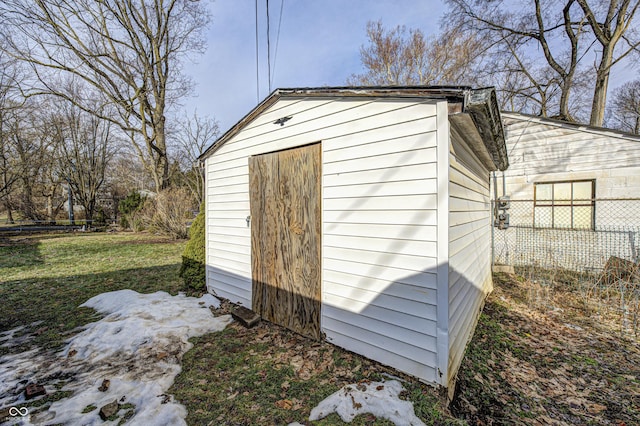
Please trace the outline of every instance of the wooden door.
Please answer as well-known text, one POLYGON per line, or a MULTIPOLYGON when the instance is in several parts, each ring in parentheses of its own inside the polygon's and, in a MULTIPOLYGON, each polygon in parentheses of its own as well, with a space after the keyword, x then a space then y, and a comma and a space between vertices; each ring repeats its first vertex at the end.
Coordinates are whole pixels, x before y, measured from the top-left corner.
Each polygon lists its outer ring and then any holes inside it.
POLYGON ((320 243, 321 239, 321 144, 315 144, 302 147, 250 157, 249 161, 253 292, 252 309, 267 320, 284 326, 305 336, 320 339, 321 271, 320 243))

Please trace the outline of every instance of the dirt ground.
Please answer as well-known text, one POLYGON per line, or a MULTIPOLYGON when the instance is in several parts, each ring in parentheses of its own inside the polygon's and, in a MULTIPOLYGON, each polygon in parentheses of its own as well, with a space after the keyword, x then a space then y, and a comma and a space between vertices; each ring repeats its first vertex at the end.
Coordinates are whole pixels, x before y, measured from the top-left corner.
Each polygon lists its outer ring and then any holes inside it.
POLYGON ((640 425, 640 346, 638 341, 623 337, 606 322, 586 306, 577 293, 568 288, 556 287, 552 294, 546 295, 546 303, 532 303, 532 285, 513 275, 499 274, 494 277, 495 290, 488 299, 474 337, 469 347, 459 374, 456 396, 451 408, 456 416, 474 425, 516 424, 547 425, 575 424, 614 425, 640 425))

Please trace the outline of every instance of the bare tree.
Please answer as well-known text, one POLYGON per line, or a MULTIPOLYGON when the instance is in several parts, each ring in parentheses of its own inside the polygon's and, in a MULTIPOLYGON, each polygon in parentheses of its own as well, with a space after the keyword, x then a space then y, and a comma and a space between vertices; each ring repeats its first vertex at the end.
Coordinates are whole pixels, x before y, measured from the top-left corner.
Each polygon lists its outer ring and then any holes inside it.
POLYGON ((14 222, 12 211, 11 195, 14 189, 14 185, 18 180, 20 176, 20 171, 16 162, 15 151, 12 146, 11 139, 11 132, 13 128, 12 122, 15 118, 15 112, 20 106, 22 99, 20 99, 18 87, 19 79, 19 73, 15 61, 10 60, 4 55, 0 55, 0 200, 7 214, 7 218, 10 223, 14 222))
POLYGON ((195 111, 191 117, 186 115, 179 119, 179 129, 175 135, 175 139, 177 143, 178 156, 183 174, 185 184, 190 190, 196 200, 200 203, 204 200, 204 170, 202 165, 199 160, 200 156, 219 134, 219 125, 217 121, 210 117, 198 116, 195 111))
POLYGON ((47 214, 40 208, 43 204, 38 200, 49 192, 47 188, 51 182, 50 177, 55 174, 50 171, 55 165, 55 155, 53 147, 53 139, 33 104, 23 104, 20 109, 14 110, 5 130, 5 141, 10 160, 17 174, 17 184, 19 183, 16 193, 17 202, 14 206, 25 218, 33 220, 41 220, 47 218, 47 214))
POLYGON ((610 103, 610 125, 624 131, 640 135, 640 80, 635 80, 625 84, 615 90, 612 101, 610 103))
POLYGON ((519 97, 524 106, 538 105, 538 113, 543 116, 552 115, 563 120, 574 121, 570 109, 572 92, 576 89, 576 75, 579 63, 586 50, 584 39, 586 22, 574 0, 551 1, 531 0, 516 4, 502 0, 491 2, 479 2, 471 0, 448 0, 451 10, 448 17, 467 30, 475 32, 490 41, 491 47, 487 53, 487 62, 492 64, 501 63, 509 66, 494 66, 490 68, 493 79, 498 80, 505 79, 511 82, 517 81, 524 84, 509 85, 505 87, 507 98, 519 97), (557 113, 549 113, 550 107, 557 108, 557 113), (511 76, 499 77, 504 74, 518 74, 515 78, 511 76), (532 56, 532 52, 542 52, 538 57, 532 56))
POLYGON ((194 0, 5 0, 0 4, 4 36, 8 42, 8 50, 13 56, 30 64, 37 79, 36 86, 28 94, 52 94, 71 102, 79 108, 117 125, 129 135, 129 141, 148 171, 152 174, 157 190, 168 186, 169 165, 167 154, 166 129, 166 109, 190 91, 190 84, 180 72, 180 62, 189 52, 201 51, 204 45, 203 34, 210 17, 202 2, 194 0), (84 82, 92 90, 87 93, 69 92, 59 83, 62 75, 84 82), (96 110, 92 93, 99 92, 102 104, 96 110), (113 115, 106 105, 114 106, 118 112, 113 115))
POLYGON ((577 103, 571 98, 576 95, 582 97, 589 86, 593 88, 592 104, 589 115, 591 125, 602 126, 610 71, 612 67, 638 49, 640 38, 634 24, 640 0, 527 0, 516 3, 502 0, 487 2, 471 0, 448 0, 451 10, 448 17, 469 31, 475 31, 493 43, 488 55, 492 63, 508 62, 510 67, 494 67, 492 80, 505 80, 499 76, 503 72, 520 74, 515 80, 526 84, 510 86, 507 95, 520 97, 527 104, 539 104, 539 114, 544 116, 548 114, 564 120, 573 121, 580 112, 573 109, 577 103), (596 59, 595 73, 590 69, 588 61, 594 54, 596 59), (614 52, 621 41, 625 48, 619 52, 614 52), (544 66, 534 66, 542 60, 544 66), (543 52, 538 59, 535 52, 543 52), (557 114, 549 111, 557 107, 557 114), (600 44, 601 49, 595 48, 596 44, 600 44))
POLYGON ((373 22, 369 21, 366 29, 368 44, 360 49, 361 61, 367 72, 361 74, 352 75, 346 83, 353 85, 414 85, 459 84, 463 80, 468 83, 471 79, 471 67, 481 50, 482 41, 471 34, 463 32, 461 28, 453 26, 447 29, 437 38, 426 38, 420 29, 407 29, 402 25, 390 30, 385 29, 381 21, 373 22))
POLYGON ((60 173, 68 182, 72 190, 74 199, 84 208, 86 219, 92 220, 96 211, 99 196, 106 178, 106 171, 114 151, 110 142, 111 132, 111 123, 81 110, 73 104, 65 103, 60 106, 52 118, 59 155, 59 165, 60 173))
POLYGON ((636 18, 640 1, 636 0, 622 0, 598 1, 576 0, 584 12, 587 20, 595 38, 603 50, 595 52, 599 57, 596 69, 595 83, 591 113, 590 124, 596 126, 603 126, 609 78, 612 67, 630 54, 636 51, 640 45, 640 35, 637 30, 638 22, 636 18), (619 42, 624 42, 623 52, 615 52, 619 42))

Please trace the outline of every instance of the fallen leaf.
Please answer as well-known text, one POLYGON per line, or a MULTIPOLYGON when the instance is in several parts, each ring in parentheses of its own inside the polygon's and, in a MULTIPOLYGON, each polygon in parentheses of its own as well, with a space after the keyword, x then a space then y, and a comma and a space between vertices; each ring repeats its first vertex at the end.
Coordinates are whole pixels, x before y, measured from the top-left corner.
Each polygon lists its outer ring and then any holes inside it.
POLYGON ((595 404, 590 404, 587 406, 587 410, 592 414, 598 414, 603 411, 607 409, 607 406, 601 404, 593 403, 595 404))
POLYGON ((293 406, 292 400, 284 399, 275 402, 275 405, 279 408, 287 410, 291 410, 293 406))

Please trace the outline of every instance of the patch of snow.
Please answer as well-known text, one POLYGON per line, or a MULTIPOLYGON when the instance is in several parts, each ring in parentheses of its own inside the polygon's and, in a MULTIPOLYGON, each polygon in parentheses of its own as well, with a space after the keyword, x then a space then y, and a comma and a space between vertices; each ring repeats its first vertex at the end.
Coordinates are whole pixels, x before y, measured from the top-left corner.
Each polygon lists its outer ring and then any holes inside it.
POLYGON ((189 338, 224 329, 232 320, 230 315, 214 317, 208 306, 219 307, 219 301, 209 294, 199 298, 188 297, 184 295, 172 296, 165 292, 142 295, 130 289, 96 295, 81 306, 92 308, 106 316, 99 321, 87 325, 85 330, 69 340, 65 348, 57 357, 33 351, 0 358, 0 407, 16 406, 25 402, 23 390, 28 382, 44 384, 49 395, 59 389, 74 392, 70 397, 53 402, 45 412, 12 420, 21 424, 62 423, 66 425, 107 425, 119 422, 103 422, 99 416, 99 408, 115 400, 135 405, 134 414, 126 423, 150 425, 185 424, 186 409, 166 393, 181 370, 180 362, 184 353, 192 347, 189 338), (110 387, 104 392, 98 390, 104 379, 110 379, 110 387), (98 407, 89 413, 81 413, 89 404, 98 407))
POLYGON ((319 420, 334 412, 338 414, 344 422, 350 423, 355 417, 361 414, 370 413, 377 417, 389 420, 398 426, 422 426, 426 425, 415 415, 412 402, 399 399, 399 394, 404 390, 402 384, 396 380, 382 382, 366 382, 347 385, 322 401, 311 412, 309 419, 311 421, 319 420))

